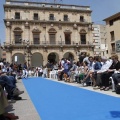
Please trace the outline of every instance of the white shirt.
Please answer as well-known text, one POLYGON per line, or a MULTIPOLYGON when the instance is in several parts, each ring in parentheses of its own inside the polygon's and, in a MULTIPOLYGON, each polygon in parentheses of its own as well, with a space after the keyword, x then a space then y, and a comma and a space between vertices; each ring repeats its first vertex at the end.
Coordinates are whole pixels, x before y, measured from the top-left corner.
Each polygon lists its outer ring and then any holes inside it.
POLYGON ((90 65, 91 63, 88 64, 88 68, 90 71, 94 71, 94 65, 95 63, 93 61, 91 67, 90 65))
POLYGON ((0 62, 0 65, 3 66, 4 65, 3 62, 0 62))
POLYGON ((97 73, 99 73, 104 72, 108 70, 112 64, 112 60, 108 60, 104 63, 103 64, 100 71, 99 69, 97 73))
POLYGON ((85 61, 89 64, 90 63, 89 58, 90 57, 85 57, 83 60, 84 63, 85 61))

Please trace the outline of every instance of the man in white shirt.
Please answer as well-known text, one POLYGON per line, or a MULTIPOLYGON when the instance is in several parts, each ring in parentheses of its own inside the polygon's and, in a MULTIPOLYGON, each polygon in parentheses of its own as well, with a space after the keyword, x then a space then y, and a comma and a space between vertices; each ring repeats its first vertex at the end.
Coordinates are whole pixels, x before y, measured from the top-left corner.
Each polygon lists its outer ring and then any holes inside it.
POLYGON ((108 58, 104 56, 103 58, 102 56, 102 60, 103 64, 100 71, 99 69, 97 72, 96 86, 96 87, 93 88, 95 89, 99 89, 101 86, 102 81, 101 78, 102 74, 104 74, 104 72, 105 72, 109 69, 113 62, 110 58, 110 60, 106 59, 108 58))

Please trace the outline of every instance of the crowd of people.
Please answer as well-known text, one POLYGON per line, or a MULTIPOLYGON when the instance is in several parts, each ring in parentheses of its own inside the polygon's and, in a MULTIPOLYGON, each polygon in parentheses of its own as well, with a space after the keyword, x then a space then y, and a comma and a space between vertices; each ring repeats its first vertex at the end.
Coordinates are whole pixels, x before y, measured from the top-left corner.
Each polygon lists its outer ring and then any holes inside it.
POLYGON ((8 112, 7 108, 9 108, 9 104, 10 105, 8 101, 11 100, 11 101, 15 100, 19 100, 23 99, 18 95, 20 95, 24 93, 24 91, 21 91, 17 88, 16 83, 17 82, 16 77, 16 73, 13 72, 15 71, 11 71, 11 73, 7 72, 6 69, 6 65, 8 65, 3 63, 5 62, 0 61, 0 120, 9 120, 18 119, 19 117, 15 115, 8 112))
POLYGON ((24 91, 20 91, 17 87, 16 85, 17 79, 21 78, 34 77, 32 76, 47 78, 51 78, 52 73, 54 73, 55 78, 59 81, 63 81, 67 82, 72 83, 74 82, 82 85, 83 87, 88 86, 92 86, 94 90, 98 89, 102 90, 107 91, 112 88, 112 92, 120 93, 120 62, 118 56, 119 55, 113 55, 109 58, 108 58, 104 56, 103 57, 97 56, 94 57, 90 56, 87 52, 86 56, 84 53, 80 55, 79 60, 78 62, 69 59, 63 58, 57 63, 58 62, 52 62, 48 61, 48 62, 45 66, 31 67, 27 66, 27 65, 26 61, 22 66, 22 64, 12 63, 11 64, 4 62, 0 61, 0 120, 5 120, 5 118, 9 118, 18 119, 18 116, 12 115, 9 113, 5 113, 5 109, 8 105, 7 99, 8 100, 18 100, 22 98, 18 96, 24 93, 24 91), (4 94, 5 91, 8 94, 4 94))
POLYGON ((118 57, 118 55, 115 55, 111 56, 108 60, 108 58, 104 56, 102 57, 98 56, 94 57, 88 55, 90 54, 87 54, 84 58, 82 54, 79 62, 75 62, 71 63, 70 61, 66 59, 62 59, 60 63, 60 65, 58 71, 58 80, 64 80, 66 82, 74 82, 82 84, 82 86, 89 86, 91 85, 95 90, 98 89, 102 90, 107 91, 112 87, 112 91, 114 91, 119 92, 117 88, 118 86, 119 88, 120 78, 120 63, 118 57))

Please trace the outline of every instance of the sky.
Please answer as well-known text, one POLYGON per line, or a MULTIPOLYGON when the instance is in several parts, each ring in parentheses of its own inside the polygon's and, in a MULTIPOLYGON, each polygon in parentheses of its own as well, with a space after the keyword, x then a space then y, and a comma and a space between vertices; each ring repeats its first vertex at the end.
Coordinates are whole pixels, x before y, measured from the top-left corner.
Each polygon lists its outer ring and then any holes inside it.
MULTIPOLYGON (((90 6, 90 7, 92 11, 92 22, 96 23, 97 24, 106 24, 103 22, 103 18, 104 19, 112 15, 118 13, 116 12, 120 12, 120 0, 56 0, 56 2, 64 4, 70 4, 77 5, 86 6, 90 6)), ((4 19, 4 13, 3 4, 5 4, 5 0, 0 0, 0 41, 1 43, 5 42, 5 27, 3 19, 4 19)), ((45 1, 45 0, 29 0, 27 1, 43 2, 45 1)), ((47 2, 54 2, 54 0, 47 0, 46 1, 47 2)), ((23 1, 25 0, 21 0, 23 1)))

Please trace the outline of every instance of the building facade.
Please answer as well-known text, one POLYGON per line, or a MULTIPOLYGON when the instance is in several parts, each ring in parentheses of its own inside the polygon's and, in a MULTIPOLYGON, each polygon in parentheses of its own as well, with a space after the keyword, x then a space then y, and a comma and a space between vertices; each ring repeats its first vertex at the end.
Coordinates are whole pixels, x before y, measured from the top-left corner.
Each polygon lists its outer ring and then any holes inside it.
POLYGON ((107 39, 108 43, 108 50, 109 56, 113 55, 114 54, 118 54, 119 58, 120 56, 120 32, 119 34, 120 28, 120 12, 118 13, 117 13, 103 20, 106 22, 107 39))
POLYGON ((108 49, 107 36, 106 25, 97 24, 93 24, 92 27, 93 33, 92 31, 93 35, 93 45, 95 46, 94 49, 94 56, 107 56, 108 58, 108 49))
POLYGON ((4 21, 6 28, 6 41, 4 46, 6 50, 7 60, 8 62, 12 62, 23 63, 27 60, 27 63, 33 66, 38 66, 47 64, 48 59, 51 63, 52 62, 56 61, 57 62, 62 58, 69 58, 69 59, 78 61, 78 53, 84 52, 88 52, 92 55, 93 55, 94 45, 93 47, 92 40, 92 28, 91 11, 89 6, 80 6, 74 5, 56 4, 46 3, 22 1, 6 0, 6 2, 4 5, 5 17, 4 21))

